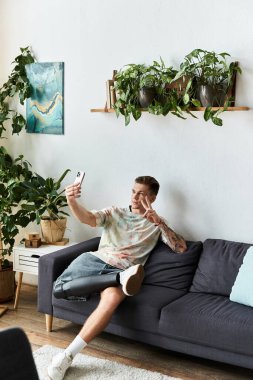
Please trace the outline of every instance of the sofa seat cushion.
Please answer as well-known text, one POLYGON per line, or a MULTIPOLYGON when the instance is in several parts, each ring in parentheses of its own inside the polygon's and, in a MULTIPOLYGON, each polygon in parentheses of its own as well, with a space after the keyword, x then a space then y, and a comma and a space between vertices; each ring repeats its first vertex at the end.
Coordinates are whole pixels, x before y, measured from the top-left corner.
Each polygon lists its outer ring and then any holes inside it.
POLYGON ((195 292, 207 293, 220 295, 229 296, 240 267, 243 261, 244 256, 250 244, 236 242, 219 239, 207 239, 203 244, 203 251, 200 258, 190 291, 195 292))
POLYGON ((58 318, 76 323, 82 325, 87 318, 96 308, 98 304, 100 297, 98 294, 93 294, 87 301, 79 300, 74 300, 58 299, 53 296, 52 297, 53 315, 58 318))
MULTIPOLYGON (((155 286, 143 285, 140 292, 136 295, 132 297, 127 297, 118 308, 112 318, 112 323, 122 326, 144 331, 157 332, 160 317, 161 309, 166 305, 178 298, 184 295, 184 292, 171 289, 162 288, 155 286)), ((71 311, 84 316, 88 316, 94 310, 98 303, 99 299, 99 295, 94 295, 87 301, 70 301, 57 299, 53 297, 54 308, 66 309, 67 312, 71 311)))
POLYGON ((159 327, 159 334, 174 337, 180 340, 202 345, 209 347, 213 347, 224 350, 245 355, 253 355, 253 346, 252 342, 253 330, 252 317, 253 319, 253 308, 232 302, 226 297, 208 294, 194 293, 189 293, 166 306, 162 309, 159 327))
POLYGON ((191 285, 194 274, 196 270, 200 254, 202 250, 202 242, 187 242, 187 251, 181 254, 175 253, 164 243, 160 241, 151 253, 149 258, 145 265, 145 273, 144 284, 155 285, 180 290, 188 291, 191 285))

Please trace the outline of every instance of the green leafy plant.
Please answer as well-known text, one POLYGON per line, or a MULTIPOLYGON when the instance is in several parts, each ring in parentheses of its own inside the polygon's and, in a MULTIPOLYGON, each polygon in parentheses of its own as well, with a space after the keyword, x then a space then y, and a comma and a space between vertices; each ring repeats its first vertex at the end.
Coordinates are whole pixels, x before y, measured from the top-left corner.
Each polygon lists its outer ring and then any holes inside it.
POLYGON ((166 83, 161 89, 161 94, 158 99, 153 102, 148 108, 148 111, 153 114, 166 116, 170 111, 174 115, 180 118, 185 119, 184 113, 190 114, 192 117, 196 118, 195 114, 192 114, 190 110, 191 106, 191 98, 190 94, 191 86, 191 82, 187 78, 183 77, 181 81, 175 85, 175 83, 173 79, 166 83))
POLYGON ((12 98, 17 94, 18 94, 20 102, 23 105, 26 98, 30 97, 30 87, 28 79, 26 75, 25 69, 25 65, 31 63, 35 61, 31 51, 30 46, 25 48, 21 48, 21 54, 16 57, 13 63, 15 64, 14 68, 6 83, 5 82, 0 90, 0 138, 2 138, 4 133, 6 130, 7 120, 12 129, 12 134, 19 133, 22 129, 26 127, 26 121, 24 117, 16 111, 10 108, 9 103, 10 98, 12 98))
POLYGON ((70 215, 63 210, 67 205, 66 197, 63 195, 64 191, 61 187, 62 182, 65 177, 70 170, 67 168, 58 180, 56 180, 53 178, 44 178, 38 174, 36 174, 27 181, 24 181, 22 184, 25 200, 26 198, 26 203, 21 205, 22 210, 31 213, 35 213, 37 223, 40 223, 41 219, 47 219, 54 220, 59 219, 64 216, 70 215))
POLYGON ((145 88, 152 88, 156 91, 154 97, 145 110, 155 115, 161 115, 166 116, 169 112, 180 118, 185 119, 184 113, 187 113, 196 118, 196 116, 190 110, 193 104, 191 100, 192 96, 192 80, 183 75, 178 75, 178 72, 172 67, 167 67, 161 57, 159 62, 154 60, 152 65, 136 64, 130 64, 123 67, 117 74, 115 78, 115 88, 117 96, 117 100, 114 107, 117 117, 121 114, 125 116, 125 125, 129 125, 131 114, 136 121, 140 118, 143 110, 140 105, 140 91, 145 88))
POLYGON ((171 111, 178 116, 182 117, 182 110, 179 105, 181 101, 178 92, 174 89, 169 89, 168 85, 171 83, 177 72, 173 67, 166 67, 163 60, 160 58, 160 62, 154 61, 152 65, 138 64, 129 64, 124 67, 116 74, 115 81, 115 88, 117 96, 117 100, 114 106, 117 117, 121 114, 125 116, 125 125, 129 124, 131 114, 137 121, 141 116, 142 110, 140 106, 140 91, 144 88, 151 88, 155 89, 155 95, 153 100, 147 109, 151 113, 158 115, 159 114, 165 115, 171 111))
POLYGON ((225 58, 231 55, 225 52, 217 54, 217 53, 201 49, 196 49, 184 57, 184 62, 180 66, 180 70, 177 75, 175 79, 179 78, 180 76, 185 75, 194 79, 200 84, 207 84, 213 86, 213 87, 223 85, 224 85, 227 90, 231 84, 232 78, 235 71, 241 72, 241 69, 235 65, 235 62, 231 62, 229 65, 225 58))
MULTIPOLYGON (((26 227, 36 216, 34 212, 28 213, 20 207, 25 201, 22 186, 24 180, 29 180, 32 176, 31 165, 24 158, 22 154, 13 159, 4 146, 0 146, 0 240, 1 244, 0 261, 0 268, 6 268, 11 264, 7 258, 12 252, 16 236, 19 232, 19 227, 26 227)), ((0 138, 5 138, 4 134, 7 132, 7 125, 12 129, 12 134, 18 134, 26 126, 26 122, 23 116, 19 113, 11 108, 9 104, 11 99, 18 95, 21 104, 24 104, 24 100, 29 96, 30 92, 29 82, 26 76, 25 68, 25 64, 34 62, 30 47, 20 48, 21 54, 16 57, 13 63, 15 66, 8 79, 0 89, 0 138)))
POLYGON ((224 112, 234 99, 230 97, 229 93, 233 84, 234 76, 236 72, 241 73, 241 70, 235 62, 228 63, 226 58, 231 56, 225 52, 217 54, 217 53, 201 49, 196 49, 185 56, 184 61, 180 66, 180 69, 174 79, 176 80, 182 77, 186 77, 190 78, 192 98, 190 100, 193 106, 199 107, 203 106, 198 98, 198 89, 202 86, 208 86, 217 98, 218 104, 225 107, 213 111, 211 105, 208 105, 204 113, 204 119, 207 121, 211 119, 213 123, 220 126, 222 125, 222 121, 219 115, 224 112), (219 104, 219 102, 223 103, 225 104, 219 104))
POLYGON ((130 116, 132 115, 136 121, 141 117, 141 112, 140 108, 139 99, 140 82, 143 74, 147 74, 147 69, 145 65, 137 64, 128 64, 115 75, 115 81, 114 85, 117 96, 117 100, 114 107, 117 117, 121 114, 125 116, 125 125, 128 125, 130 122, 130 116))
MULTIPOLYGON (((44 203, 51 217, 66 214, 62 208, 67 205, 66 198, 60 188, 61 182, 69 170, 65 171, 57 182, 50 178, 45 179, 33 172, 30 163, 21 155, 13 159, 4 146, 0 146, 0 269, 12 265, 7 258, 12 252, 15 242, 15 238, 19 232, 19 228, 24 228, 31 222, 38 219, 42 213, 44 203), (35 193, 35 188, 39 188, 39 192, 35 193)), ((14 61, 15 66, 7 81, 0 90, 0 138, 3 139, 9 125, 12 130, 12 134, 19 134, 26 126, 25 118, 20 114, 10 107, 10 100, 18 94, 20 103, 24 104, 25 99, 30 96, 30 88, 24 65, 35 62, 29 47, 21 48, 21 54, 16 57, 14 61)))
POLYGON ((29 162, 26 161, 22 155, 13 160, 4 147, 0 147, 0 239, 3 245, 0 257, 1 265, 0 267, 4 268, 9 266, 9 261, 6 257, 12 252, 15 241, 15 237, 19 232, 19 227, 26 227, 31 221, 35 220, 36 215, 34 211, 28 212, 24 209, 22 209, 22 204, 26 202, 22 185, 24 180, 29 181, 32 177, 32 173, 29 162))

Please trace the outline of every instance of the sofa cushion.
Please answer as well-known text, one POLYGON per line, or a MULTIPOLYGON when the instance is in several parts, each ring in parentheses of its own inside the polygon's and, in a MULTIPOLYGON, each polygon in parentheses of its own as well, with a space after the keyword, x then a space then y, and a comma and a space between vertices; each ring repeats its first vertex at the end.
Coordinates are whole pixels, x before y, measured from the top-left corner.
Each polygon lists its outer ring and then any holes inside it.
POLYGON ((166 244, 160 241, 156 246, 145 265, 145 273, 144 284, 148 284, 160 286, 175 289, 187 291, 191 285, 192 281, 198 262, 200 254, 202 250, 202 242, 187 242, 187 251, 181 254, 173 252, 166 244))
POLYGON ((143 285, 140 292, 133 297, 129 297, 121 304, 112 318, 112 323, 114 323, 138 330, 157 333, 158 329, 161 310, 166 305, 184 295, 184 292, 178 290, 162 288, 158 286, 143 285))
POLYGON ((243 260, 243 258, 250 244, 236 242, 219 239, 207 239, 203 244, 203 251, 200 258, 196 272, 194 276, 192 285, 190 289, 191 292, 198 292, 216 294, 227 296, 229 296, 236 277, 243 260))
POLYGON ((253 283, 252 279, 253 267, 253 247, 251 246, 247 251, 244 257, 243 262, 240 268, 234 284, 232 288, 232 291, 230 295, 230 300, 239 303, 253 307, 253 283))
MULTIPOLYGON (((143 285, 140 292, 133 297, 127 297, 118 308, 112 318, 111 322, 119 326, 123 326, 142 331, 157 332, 161 310, 166 305, 178 298, 184 295, 184 292, 178 290, 159 288, 161 287, 155 286, 143 285)), ((88 301, 71 301, 53 298, 54 315, 60 318, 71 320, 77 323, 83 324, 85 317, 89 316, 91 312, 95 309, 99 301, 99 296, 93 294, 88 301), (74 311, 75 317, 72 316, 74 311)))
POLYGON ((252 313, 252 308, 229 301, 228 297, 207 294, 195 293, 188 293, 166 306, 162 309, 159 327, 159 333, 168 337, 173 337, 180 340, 209 347, 213 347, 234 353, 249 355, 253 356, 253 349, 252 338, 253 334, 252 313))

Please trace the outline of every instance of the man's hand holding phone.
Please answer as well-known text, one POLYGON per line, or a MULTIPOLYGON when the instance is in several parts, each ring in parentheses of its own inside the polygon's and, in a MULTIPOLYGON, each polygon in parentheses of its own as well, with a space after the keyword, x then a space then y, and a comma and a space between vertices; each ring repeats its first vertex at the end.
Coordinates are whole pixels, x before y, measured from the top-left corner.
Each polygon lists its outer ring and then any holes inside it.
POLYGON ((80 187, 82 183, 85 175, 85 172, 81 171, 78 171, 75 179, 74 184, 80 184, 80 187))
POLYGON ((79 198, 81 195, 81 187, 85 174, 86 173, 82 171, 78 171, 75 179, 73 184, 66 187, 65 193, 66 191, 66 196, 68 199, 69 200, 72 198, 79 198))

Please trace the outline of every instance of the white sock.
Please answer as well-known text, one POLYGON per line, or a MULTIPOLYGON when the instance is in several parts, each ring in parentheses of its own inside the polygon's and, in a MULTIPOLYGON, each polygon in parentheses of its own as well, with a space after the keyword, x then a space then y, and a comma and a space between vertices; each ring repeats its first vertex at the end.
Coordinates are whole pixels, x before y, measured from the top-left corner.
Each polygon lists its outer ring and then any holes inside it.
POLYGON ((79 336, 81 335, 77 335, 75 339, 72 342, 66 349, 65 351, 70 352, 73 357, 83 349, 88 344, 79 336))

